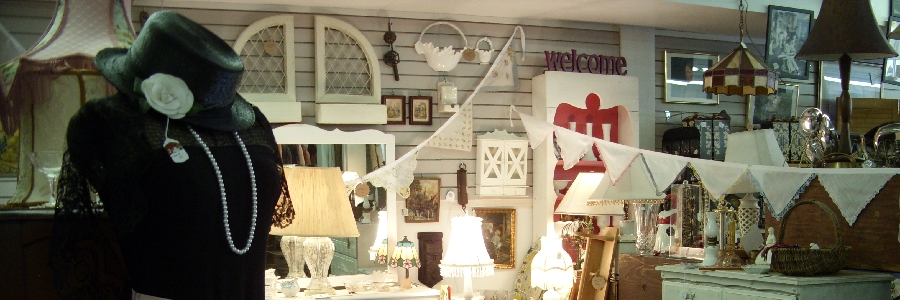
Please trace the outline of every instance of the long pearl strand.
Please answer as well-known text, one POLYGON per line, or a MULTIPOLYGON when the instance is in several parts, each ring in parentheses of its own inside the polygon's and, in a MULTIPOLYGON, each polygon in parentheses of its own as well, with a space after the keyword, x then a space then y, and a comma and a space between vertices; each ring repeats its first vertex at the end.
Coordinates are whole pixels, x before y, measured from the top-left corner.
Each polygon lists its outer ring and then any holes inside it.
POLYGON ((246 253, 251 246, 255 231, 257 215, 257 191, 255 175, 250 156, 244 143, 237 132, 233 132, 238 143, 247 162, 251 181, 252 203, 252 210, 251 225, 248 240, 244 248, 237 249, 232 239, 229 221, 228 210, 225 187, 222 175, 216 160, 207 145, 203 141, 200 136, 192 127, 188 126, 189 130, 197 140, 209 158, 215 171, 217 177, 223 209, 224 225, 226 236, 231 251, 239 255, 246 253))

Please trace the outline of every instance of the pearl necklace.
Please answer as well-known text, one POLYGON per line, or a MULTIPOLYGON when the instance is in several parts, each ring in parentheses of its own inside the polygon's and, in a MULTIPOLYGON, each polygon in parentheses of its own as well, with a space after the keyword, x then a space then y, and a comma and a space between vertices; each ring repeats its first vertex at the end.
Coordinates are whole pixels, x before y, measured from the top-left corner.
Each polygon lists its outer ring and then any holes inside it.
POLYGON ((188 126, 189 130, 201 146, 209 158, 215 171, 217 177, 223 209, 224 225, 226 236, 231 251, 239 255, 246 253, 249 249, 253 240, 255 231, 257 215, 257 191, 255 175, 250 156, 244 143, 236 131, 233 133, 240 147, 248 165, 251 182, 252 202, 253 207, 252 211, 251 224, 248 240, 244 248, 237 249, 232 239, 229 221, 227 201, 223 178, 221 172, 215 159, 208 146, 203 141, 199 135, 192 127, 188 126))

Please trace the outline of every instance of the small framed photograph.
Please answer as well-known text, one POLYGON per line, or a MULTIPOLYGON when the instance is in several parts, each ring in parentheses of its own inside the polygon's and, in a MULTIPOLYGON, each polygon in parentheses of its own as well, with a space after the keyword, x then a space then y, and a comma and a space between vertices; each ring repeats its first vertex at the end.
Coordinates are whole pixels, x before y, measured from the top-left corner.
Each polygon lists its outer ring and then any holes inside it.
POLYGON ((440 204, 440 178, 415 178, 410 185, 410 193, 408 198, 406 198, 405 204, 407 212, 405 218, 405 223, 416 223, 439 222, 440 204))
POLYGON ((409 96, 409 125, 432 125, 432 97, 428 96, 409 96))
MULTIPOLYGON (((884 62, 884 75, 883 79, 884 83, 888 83, 896 85, 900 85, 900 58, 896 57, 892 57, 890 58, 886 58, 884 62)), ((889 21, 888 28, 888 33, 889 33, 897 29, 900 24, 900 17, 896 16, 892 16, 889 21)), ((900 40, 888 38, 888 43, 895 51, 900 48, 900 40)), ((893 9, 900 9, 900 7, 892 6, 893 9)), ((900 2, 900 0, 894 0, 892 3, 900 2)))
POLYGON ((516 262, 515 258, 516 224, 516 209, 486 208, 475 208, 474 212, 476 216, 482 218, 482 233, 484 241, 490 257, 494 260, 495 268, 504 269, 510 269, 514 267, 516 262))
POLYGON ((776 120, 788 120, 797 115, 797 110, 799 95, 799 86, 791 84, 783 84, 778 86, 777 92, 773 95, 753 96, 754 109, 753 114, 753 124, 760 124, 765 121, 776 120))
POLYGON ((718 55, 699 53, 692 53, 678 52, 666 50, 664 54, 665 64, 665 84, 664 88, 665 102, 674 103, 718 104, 720 96, 703 91, 703 73, 717 63, 719 59, 718 55))
POLYGON ((892 17, 897 16, 895 17, 900 17, 900 0, 891 0, 890 3, 891 15, 892 17))
POLYGON ((381 99, 381 103, 386 106, 387 120, 387 124, 392 125, 406 125, 406 115, 405 96, 391 95, 383 95, 381 99))
MULTIPOLYGON (((852 62, 851 67, 850 82, 849 91, 851 98, 882 98, 882 66, 866 63, 852 62)), ((835 125, 837 121, 836 116, 837 99, 842 92, 839 66, 838 62, 830 61, 820 61, 820 80, 818 106, 825 114, 829 116, 835 125)))
POLYGON ((768 10, 768 17, 766 47, 766 63, 775 70, 779 77, 805 80, 809 79, 809 63, 804 60, 798 60, 794 57, 808 37, 813 21, 814 11, 769 5, 768 10))

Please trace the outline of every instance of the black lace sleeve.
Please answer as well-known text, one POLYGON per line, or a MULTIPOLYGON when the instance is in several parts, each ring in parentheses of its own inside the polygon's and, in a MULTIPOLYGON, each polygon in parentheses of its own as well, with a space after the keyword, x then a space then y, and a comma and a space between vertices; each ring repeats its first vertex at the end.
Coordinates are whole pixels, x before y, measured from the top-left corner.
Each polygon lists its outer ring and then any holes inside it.
POLYGON ((67 135, 69 139, 69 148, 66 153, 57 188, 58 200, 56 208, 48 260, 54 273, 54 286, 61 299, 128 299, 131 292, 121 255, 113 235, 108 226, 101 226, 101 211, 92 205, 91 196, 91 188, 87 174, 102 166, 94 157, 90 144, 102 138, 94 129, 102 124, 93 123, 83 118, 85 112, 80 111, 72 120, 67 135), (71 143, 72 137, 81 141, 75 145, 71 143))
POLYGON ((266 133, 267 139, 270 147, 273 151, 274 156, 277 161, 278 170, 281 176, 281 183, 282 195, 276 204, 274 215, 272 216, 273 220, 272 225, 280 228, 284 228, 288 226, 292 223, 295 216, 295 212, 291 200, 287 184, 286 176, 284 176, 283 163, 280 156, 278 154, 278 146, 273 134, 271 125, 258 108, 254 107, 257 122, 262 126, 266 133))

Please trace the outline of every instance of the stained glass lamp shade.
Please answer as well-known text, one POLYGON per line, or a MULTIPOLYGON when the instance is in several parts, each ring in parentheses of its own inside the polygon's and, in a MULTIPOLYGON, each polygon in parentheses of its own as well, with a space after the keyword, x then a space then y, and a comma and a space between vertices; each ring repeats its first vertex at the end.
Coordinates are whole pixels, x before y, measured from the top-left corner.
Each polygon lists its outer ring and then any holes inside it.
POLYGON ((404 235, 404 239, 398 242, 390 259, 390 267, 394 268, 397 267, 403 267, 406 271, 406 278, 409 278, 409 269, 415 267, 421 267, 421 262, 419 258, 419 255, 414 243, 408 240, 404 235))

